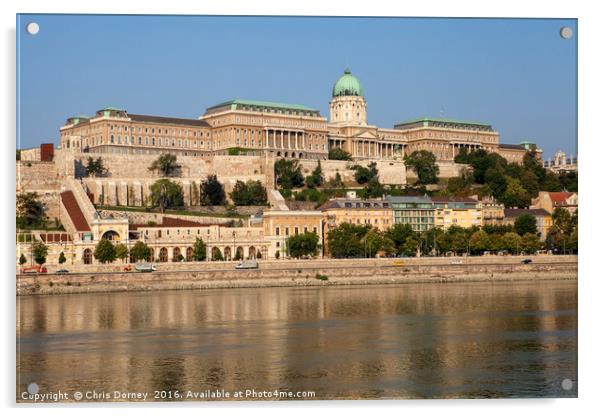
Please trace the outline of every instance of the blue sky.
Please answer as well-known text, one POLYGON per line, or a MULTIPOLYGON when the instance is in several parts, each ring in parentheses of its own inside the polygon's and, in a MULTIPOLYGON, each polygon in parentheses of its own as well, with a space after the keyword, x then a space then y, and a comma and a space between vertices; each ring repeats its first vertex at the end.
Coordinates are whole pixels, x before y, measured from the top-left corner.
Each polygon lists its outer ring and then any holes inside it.
POLYGON ((559 149, 576 154, 576 52, 576 20, 379 18, 144 16, 54 15, 19 15, 18 20, 18 147, 31 147, 43 142, 58 141, 58 129, 71 115, 90 114, 105 106, 117 106, 133 113, 196 118, 209 106, 233 98, 257 99, 302 104, 319 109, 326 117, 332 86, 347 65, 360 80, 366 93, 369 123, 386 128, 406 119, 428 116, 487 122, 500 132, 502 143, 517 143, 525 139, 533 140, 543 149, 546 158, 559 149), (25 32, 25 25, 31 20, 40 24, 40 32, 33 37, 25 32), (575 36, 568 41, 558 36, 561 26, 572 26, 575 36))

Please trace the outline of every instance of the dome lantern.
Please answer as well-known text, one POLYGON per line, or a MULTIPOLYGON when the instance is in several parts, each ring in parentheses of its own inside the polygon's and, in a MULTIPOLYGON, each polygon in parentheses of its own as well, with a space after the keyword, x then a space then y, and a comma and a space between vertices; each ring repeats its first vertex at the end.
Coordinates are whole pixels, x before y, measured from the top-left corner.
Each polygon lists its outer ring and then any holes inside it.
POLYGON ((351 74, 350 68, 346 68, 343 75, 337 80, 333 87, 332 94, 333 97, 346 96, 359 96, 364 97, 364 92, 362 87, 359 81, 355 76, 351 74))

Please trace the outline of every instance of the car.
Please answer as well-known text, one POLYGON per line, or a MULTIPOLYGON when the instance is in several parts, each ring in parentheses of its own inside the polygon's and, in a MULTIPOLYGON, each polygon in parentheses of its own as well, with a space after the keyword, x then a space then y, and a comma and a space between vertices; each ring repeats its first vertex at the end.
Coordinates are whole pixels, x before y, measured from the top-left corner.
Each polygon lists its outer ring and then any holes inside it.
POLYGON ((392 266, 397 267, 405 266, 406 263, 404 261, 400 260, 397 260, 392 263, 392 266))
POLYGON ((33 274, 46 273, 48 272, 46 267, 36 266, 29 266, 31 267, 26 267, 22 269, 22 273, 27 274, 33 274))
POLYGON ((65 269, 59 269, 54 273, 59 274, 65 274, 69 273, 69 270, 65 269))
POLYGON ((531 264, 533 262, 532 259, 525 259, 520 262, 523 264, 531 264))
POLYGON ((259 267, 257 261, 255 260, 246 260, 248 261, 243 261, 236 265, 235 268, 236 269, 240 270, 243 269, 256 269, 259 267))
POLYGON ((457 260, 452 260, 451 263, 453 265, 458 265, 463 264, 463 261, 461 260, 455 259, 457 260))

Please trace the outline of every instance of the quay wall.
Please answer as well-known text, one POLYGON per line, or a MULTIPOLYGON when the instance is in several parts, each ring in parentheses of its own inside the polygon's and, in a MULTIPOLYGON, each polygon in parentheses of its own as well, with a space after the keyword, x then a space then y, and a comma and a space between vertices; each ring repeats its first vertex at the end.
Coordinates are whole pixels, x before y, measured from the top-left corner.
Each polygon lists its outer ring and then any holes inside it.
POLYGON ((296 262, 274 262, 263 264, 257 270, 235 270, 232 263, 204 263, 205 267, 185 270, 159 270, 153 273, 119 272, 110 273, 105 271, 59 275, 17 275, 17 295, 23 295, 80 293, 99 292, 167 290, 248 287, 351 285, 415 283, 492 282, 554 280, 577 280, 577 261, 575 256, 563 256, 549 261, 542 259, 526 265, 514 258, 514 262, 488 262, 478 261, 458 264, 427 262, 409 262, 399 267, 393 266, 391 259, 387 262, 346 264, 334 261, 296 262), (318 275, 327 276, 327 280, 319 280, 318 275))

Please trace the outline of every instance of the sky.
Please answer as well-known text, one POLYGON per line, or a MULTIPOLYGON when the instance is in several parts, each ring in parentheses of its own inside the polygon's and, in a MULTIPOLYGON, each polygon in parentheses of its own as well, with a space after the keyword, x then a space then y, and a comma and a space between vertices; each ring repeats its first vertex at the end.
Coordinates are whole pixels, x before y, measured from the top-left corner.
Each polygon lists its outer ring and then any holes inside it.
POLYGON ((440 117, 488 123, 500 134, 500 143, 518 143, 524 140, 535 141, 542 150, 546 159, 562 148, 569 156, 577 153, 577 22, 573 19, 479 19, 186 16, 51 15, 17 15, 17 147, 31 147, 47 142, 58 143, 59 128, 72 115, 91 115, 105 106, 119 107, 132 113, 191 118, 198 118, 210 106, 234 98, 252 99, 300 104, 319 109, 327 118, 332 86, 347 66, 360 81, 366 94, 368 123, 389 129, 398 122, 419 117, 440 117), (39 33, 32 36, 25 31, 26 24, 33 21, 39 24, 39 33), (572 27, 573 39, 563 39, 559 33, 562 26, 572 27))

